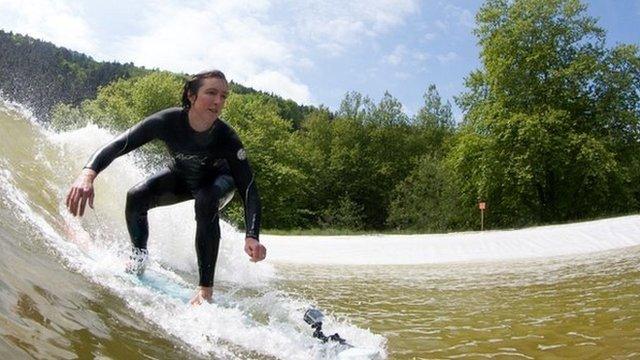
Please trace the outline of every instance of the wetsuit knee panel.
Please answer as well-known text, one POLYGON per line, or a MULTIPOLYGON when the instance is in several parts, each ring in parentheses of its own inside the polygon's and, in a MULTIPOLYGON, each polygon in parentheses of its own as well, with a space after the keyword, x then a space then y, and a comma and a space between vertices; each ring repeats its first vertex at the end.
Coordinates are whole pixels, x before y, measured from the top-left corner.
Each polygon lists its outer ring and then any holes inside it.
POLYGON ((212 186, 199 189, 194 195, 195 201, 196 218, 211 219, 232 199, 234 192, 234 185, 233 178, 228 175, 222 175, 217 177, 212 186))
POLYGON ((195 204, 195 210, 196 220, 210 220, 217 214, 218 210, 217 204, 218 204, 220 196, 219 192, 214 188, 208 188, 204 189, 200 189, 194 194, 195 204))
POLYGON ((149 201, 150 196, 148 187, 144 184, 138 184, 131 188, 127 191, 126 202, 126 209, 141 208, 148 207, 149 201))

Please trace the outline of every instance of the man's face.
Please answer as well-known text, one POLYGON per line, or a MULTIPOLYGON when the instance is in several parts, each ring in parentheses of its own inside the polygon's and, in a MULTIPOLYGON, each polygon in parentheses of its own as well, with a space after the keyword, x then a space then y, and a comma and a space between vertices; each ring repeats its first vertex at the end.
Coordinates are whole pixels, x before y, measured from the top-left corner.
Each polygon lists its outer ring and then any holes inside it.
POLYGON ((191 95, 190 98, 192 105, 192 109, 205 116, 209 115, 217 118, 222 111, 228 94, 228 86, 225 80, 217 78, 204 78, 201 86, 196 96, 191 95))

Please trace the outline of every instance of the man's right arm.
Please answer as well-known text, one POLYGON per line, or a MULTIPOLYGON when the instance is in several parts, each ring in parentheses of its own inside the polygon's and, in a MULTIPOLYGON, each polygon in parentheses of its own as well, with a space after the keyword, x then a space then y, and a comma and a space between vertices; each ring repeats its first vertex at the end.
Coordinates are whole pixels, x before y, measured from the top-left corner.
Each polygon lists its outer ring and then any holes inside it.
POLYGON ((96 151, 86 164, 82 172, 71 187, 66 198, 66 205, 70 212, 75 216, 83 216, 86 204, 93 208, 94 191, 93 182, 98 173, 108 166, 114 159, 135 149, 157 137, 160 132, 162 126, 167 123, 166 119, 176 110, 170 109, 154 114, 147 118, 117 137, 112 141, 96 151))
POLYGON ((84 168, 94 170, 96 174, 101 172, 114 160, 118 157, 126 154, 131 151, 156 138, 158 133, 158 127, 162 125, 164 112, 159 112, 148 117, 118 136, 113 140, 100 148, 90 158, 84 168))

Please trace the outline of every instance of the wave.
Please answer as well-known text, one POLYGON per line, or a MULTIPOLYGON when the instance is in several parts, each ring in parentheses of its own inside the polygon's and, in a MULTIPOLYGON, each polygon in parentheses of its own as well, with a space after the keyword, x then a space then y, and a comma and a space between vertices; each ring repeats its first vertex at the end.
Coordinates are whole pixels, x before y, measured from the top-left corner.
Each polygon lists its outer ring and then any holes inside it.
MULTIPOLYGON (((193 240, 195 229, 192 201, 157 209, 149 213, 151 235, 149 240, 150 262, 147 273, 140 279, 123 274, 123 265, 130 246, 123 215, 126 190, 148 175, 136 165, 136 153, 118 159, 95 180, 95 210, 91 210, 82 218, 72 218, 64 206, 65 192, 82 167, 84 162, 99 145, 108 141, 115 135, 93 125, 70 132, 58 133, 43 128, 28 111, 18 104, 3 102, 0 106, 0 132, 6 135, 0 145, 0 200, 12 218, 30 226, 43 240, 43 246, 51 250, 64 267, 85 277, 121 298, 137 315, 178 339, 202 355, 222 358, 269 357, 292 359, 317 359, 337 356, 337 347, 321 344, 310 336, 312 331, 302 319, 302 313, 314 303, 298 295, 278 289, 279 273, 271 262, 251 263, 243 252, 243 235, 227 223, 222 223, 222 240, 216 274, 213 303, 194 307, 188 305, 188 299, 193 294, 197 277, 197 265, 193 240)), ((378 349, 381 354, 385 353, 386 339, 329 314, 325 321, 325 328, 339 333, 356 345, 378 349)))

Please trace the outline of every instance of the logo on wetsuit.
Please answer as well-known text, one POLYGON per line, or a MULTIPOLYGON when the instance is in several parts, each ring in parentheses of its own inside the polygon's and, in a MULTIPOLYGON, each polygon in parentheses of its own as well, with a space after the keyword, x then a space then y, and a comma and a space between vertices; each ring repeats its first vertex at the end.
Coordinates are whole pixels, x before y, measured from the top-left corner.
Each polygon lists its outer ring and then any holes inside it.
POLYGON ((246 151, 243 149, 245 148, 240 148, 237 153, 237 158, 242 161, 247 159, 246 151))
POLYGON ((199 162, 201 165, 205 165, 206 163, 207 156, 205 155, 198 155, 194 154, 192 155, 180 153, 176 153, 174 157, 178 160, 185 161, 192 161, 199 162))

